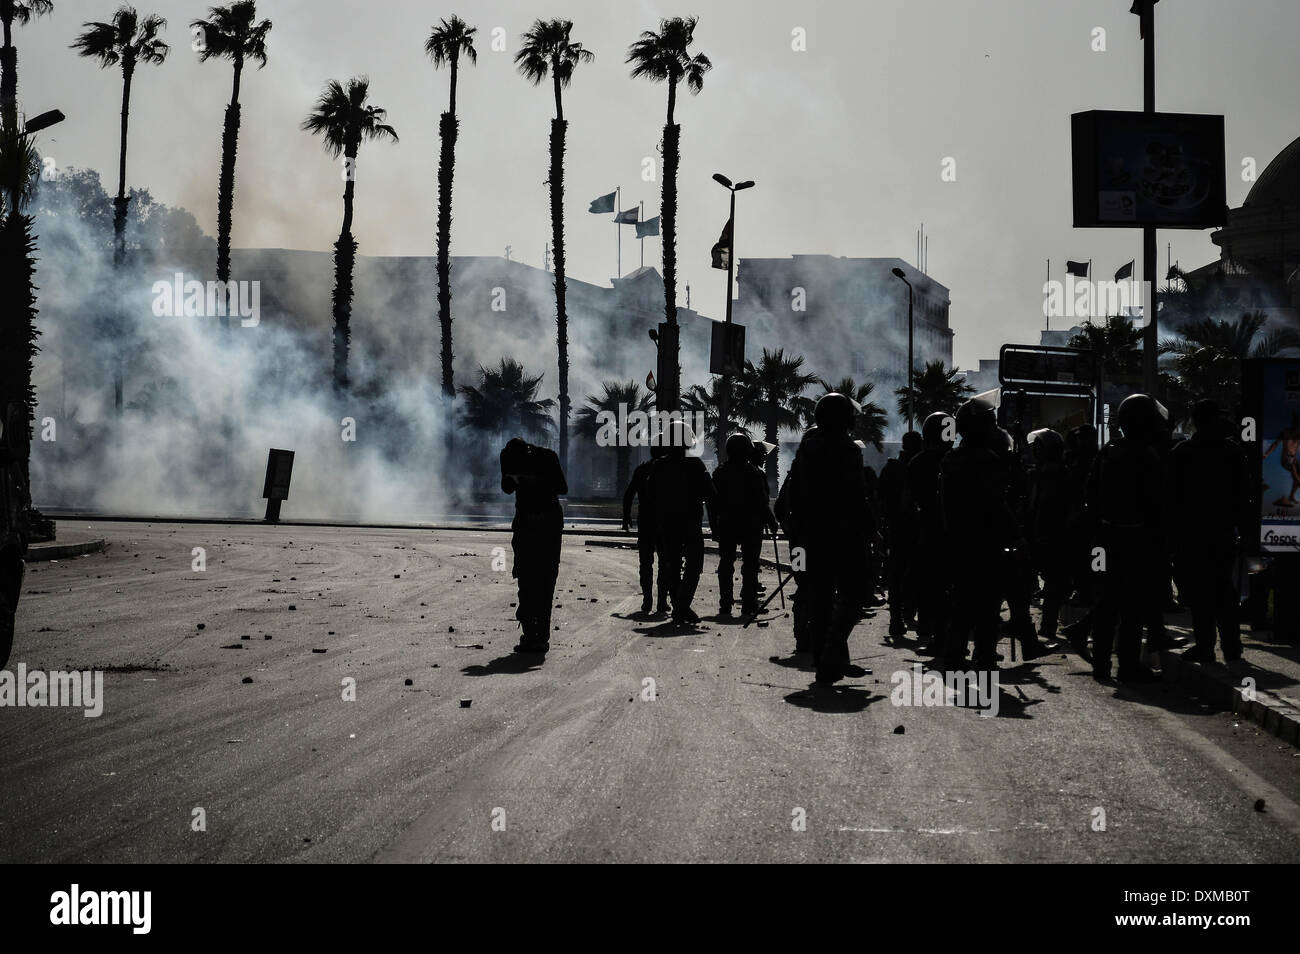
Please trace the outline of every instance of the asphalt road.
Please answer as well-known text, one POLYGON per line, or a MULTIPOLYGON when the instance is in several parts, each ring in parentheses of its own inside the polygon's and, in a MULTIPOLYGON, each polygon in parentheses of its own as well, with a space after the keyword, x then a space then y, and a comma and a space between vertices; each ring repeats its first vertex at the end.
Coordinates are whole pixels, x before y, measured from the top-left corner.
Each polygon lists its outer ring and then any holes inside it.
MULTIPOLYGON (((636 618, 635 551, 583 546, 583 537, 566 536, 551 651, 540 669, 518 663, 510 571, 493 569, 493 548, 509 546, 500 532, 103 523, 108 552, 31 568, 9 669, 105 669, 105 709, 98 719, 71 708, 0 708, 0 861, 867 861, 1294 862, 1300 860, 1300 760, 1294 748, 1161 685, 1140 692, 1096 685, 1079 659, 1057 655, 1004 671, 999 717, 985 718, 974 708, 893 705, 890 675, 922 659, 906 646, 884 646, 884 616, 859 624, 850 646, 857 663, 874 671, 827 698, 806 693, 811 674, 771 663, 791 649, 790 621, 777 610, 763 627, 707 619, 691 630, 636 618), (194 547, 206 550, 206 570, 192 570, 194 547), (355 680, 355 701, 344 701, 346 678, 355 680)), ((717 600, 711 557, 696 608, 709 613, 717 600)))

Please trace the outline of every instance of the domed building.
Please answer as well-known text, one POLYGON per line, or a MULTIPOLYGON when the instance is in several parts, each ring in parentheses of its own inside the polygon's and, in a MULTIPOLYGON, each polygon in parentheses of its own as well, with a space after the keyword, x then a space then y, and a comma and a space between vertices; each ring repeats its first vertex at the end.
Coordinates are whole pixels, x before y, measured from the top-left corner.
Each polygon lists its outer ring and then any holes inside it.
POLYGON ((1187 295, 1172 295, 1166 302, 1168 313, 1165 324, 1175 330, 1185 321, 1211 316, 1221 320, 1232 320, 1247 312, 1261 312, 1268 318, 1268 327, 1300 326, 1300 138, 1295 139, 1272 160, 1256 180, 1241 207, 1227 211, 1227 225, 1211 234, 1211 239, 1221 250, 1221 259, 1184 274, 1187 295))
POLYGON ((1226 226, 1212 234, 1211 240, 1222 249, 1222 258, 1245 267, 1255 277, 1288 280, 1300 265, 1300 137, 1288 145, 1262 172, 1250 190, 1243 206, 1229 211, 1226 226))

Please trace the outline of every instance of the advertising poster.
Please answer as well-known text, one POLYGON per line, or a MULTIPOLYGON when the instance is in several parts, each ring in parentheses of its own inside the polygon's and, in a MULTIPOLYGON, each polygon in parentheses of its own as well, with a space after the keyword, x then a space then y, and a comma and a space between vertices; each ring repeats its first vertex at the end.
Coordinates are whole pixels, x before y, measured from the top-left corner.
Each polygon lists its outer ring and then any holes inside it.
POLYGON ((1259 449, 1260 485, 1260 539, 1263 549, 1276 553, 1300 553, 1300 360, 1270 360, 1258 362, 1251 375, 1257 383, 1256 409, 1259 441, 1254 446, 1259 449))

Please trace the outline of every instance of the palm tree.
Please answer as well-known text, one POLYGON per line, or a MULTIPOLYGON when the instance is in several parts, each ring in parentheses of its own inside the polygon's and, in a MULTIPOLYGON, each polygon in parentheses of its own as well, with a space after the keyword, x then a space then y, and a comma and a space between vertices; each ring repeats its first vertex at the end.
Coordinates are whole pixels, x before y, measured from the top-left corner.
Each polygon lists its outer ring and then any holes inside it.
POLYGON ((550 399, 537 399, 537 393, 544 375, 530 376, 519 362, 511 358, 502 358, 497 368, 478 367, 478 386, 461 385, 458 392, 465 398, 464 425, 494 437, 517 433, 535 440, 546 440, 553 425, 550 413, 556 402, 550 399))
POLYGON ((333 158, 344 157, 344 213, 340 234, 335 246, 335 285, 333 297, 333 380, 336 393, 343 393, 348 387, 348 358, 355 258, 358 245, 352 236, 356 160, 362 140, 399 139, 393 127, 385 123, 386 109, 368 103, 369 81, 366 76, 349 79, 346 87, 334 79, 327 83, 312 112, 302 123, 302 130, 321 135, 325 151, 333 158))
MULTIPOLYGON (((123 4, 108 23, 95 21, 83 23, 84 30, 71 46, 82 56, 98 60, 102 69, 121 65, 123 85, 120 126, 119 179, 117 195, 114 200, 114 264, 118 269, 124 265, 126 253, 125 236, 129 199, 126 187, 126 168, 131 84, 136 66, 140 63, 160 65, 167 57, 170 47, 158 37, 166 25, 166 20, 156 15, 147 15, 142 20, 134 8, 123 4)), ((114 398, 115 409, 120 412, 123 405, 123 352, 119 343, 113 358, 114 398)), ((122 316, 115 314, 106 319, 110 336, 116 343, 122 340, 122 316)))
POLYGON ((1080 331, 1071 337, 1068 346, 1093 351, 1099 363, 1103 375, 1110 376, 1136 360, 1143 338, 1142 330, 1126 318, 1119 316, 1109 316, 1100 324, 1089 321, 1080 326, 1080 331))
POLYGON ((0 313, 5 316, 0 326, 0 424, 11 402, 22 402, 26 409, 25 424, 30 428, 36 405, 32 376, 40 331, 36 326, 35 241, 32 231, 34 220, 26 211, 39 163, 30 137, 22 135, 15 125, 0 125, 0 178, 5 186, 4 214, 0 222, 0 313))
MULTIPOLYGON (((594 440, 601 428, 601 418, 608 413, 618 417, 623 407, 627 415, 635 411, 649 413, 654 405, 654 393, 643 392, 640 385, 632 381, 624 382, 609 381, 601 383, 603 392, 600 396, 588 395, 586 405, 575 413, 575 433, 594 440)), ((620 498, 627 485, 630 469, 630 445, 621 439, 615 446, 616 468, 615 495, 620 498)))
POLYGON ((878 452, 883 452, 883 443, 888 422, 888 414, 885 408, 870 400, 875 386, 874 382, 867 382, 859 385, 852 378, 846 377, 834 385, 823 379, 819 382, 826 393, 840 393, 855 401, 860 407, 852 436, 856 440, 873 445, 878 452))
POLYGON ((704 432, 713 434, 715 450, 720 460, 727 436, 743 427, 733 415, 738 414, 735 397, 736 388, 733 383, 727 393, 726 405, 728 413, 725 423, 720 427, 724 377, 712 376, 707 388, 697 383, 680 396, 681 411, 703 415, 704 432))
POLYGON ((542 20, 538 18, 523 36, 521 47, 514 58, 518 71, 535 85, 539 85, 550 75, 557 114, 551 123, 549 188, 552 226, 552 251, 554 255, 558 361, 559 367, 558 393, 559 407, 559 456, 562 468, 567 468, 568 424, 570 401, 568 390, 568 354, 563 203, 563 162, 567 124, 563 117, 562 89, 570 84, 574 70, 578 64, 594 60, 594 54, 571 40, 572 21, 560 19, 542 20))
POLYGON ((705 74, 713 65, 704 54, 691 55, 689 51, 698 17, 661 19, 659 32, 645 31, 629 48, 625 63, 634 64, 630 76, 668 84, 667 111, 663 134, 663 152, 664 162, 661 197, 662 240, 666 323, 676 325, 676 247, 677 179, 680 155, 679 148, 680 126, 674 119, 678 83, 684 81, 692 94, 698 94, 702 88, 705 74))
MULTIPOLYGON (((759 364, 747 361, 738 383, 737 415, 744 421, 763 427, 765 441, 776 446, 781 431, 794 431, 803 427, 811 417, 813 402, 803 396, 803 391, 818 381, 817 375, 803 372, 803 356, 786 356, 781 348, 773 352, 764 347, 759 364)), ((770 492, 774 493, 779 484, 778 453, 767 458, 767 473, 770 492)))
POLYGON ((1194 397, 1210 396, 1234 406, 1240 395, 1241 360, 1274 357, 1286 349, 1300 347, 1300 333, 1290 328, 1280 328, 1261 334, 1268 318, 1261 312, 1242 314, 1236 321, 1223 321, 1206 318, 1183 326, 1181 338, 1167 338, 1161 342, 1160 353, 1173 356, 1173 366, 1182 387, 1194 397))
POLYGON ((6 127, 17 128, 17 53, 12 41, 12 28, 14 24, 25 26, 35 17, 48 14, 53 10, 53 0, 0 0, 0 20, 3 24, 3 46, 0 50, 0 122, 6 127))
POLYGON ((909 407, 913 408, 914 426, 923 421, 928 415, 937 411, 951 414, 975 390, 964 382, 957 369, 945 367, 941 358, 926 363, 924 368, 913 368, 910 386, 895 389, 897 413, 907 415, 909 407))
MULTIPOLYGON (((233 204, 234 174, 241 109, 239 99, 242 70, 246 61, 256 61, 260 69, 267 64, 266 37, 272 27, 271 20, 256 21, 255 0, 239 0, 231 5, 210 7, 208 19, 195 19, 190 23, 193 29, 202 31, 203 36, 200 60, 204 62, 211 58, 227 58, 233 62, 234 74, 231 100, 226 109, 222 137, 222 153, 218 195, 217 246, 217 280, 223 284, 230 280, 230 250, 233 204)), ((222 328, 228 328, 229 317, 223 314, 221 318, 222 328)))
POLYGON ((126 191, 126 164, 131 84, 137 63, 162 64, 171 48, 157 36, 166 26, 166 20, 156 15, 149 15, 141 19, 134 8, 124 5, 117 10, 111 22, 83 22, 84 31, 71 46, 82 56, 98 60, 102 68, 120 65, 123 77, 119 166, 119 188, 114 203, 115 265, 121 266, 125 257, 125 228, 129 198, 126 191))
POLYGON ((456 91, 459 61, 463 54, 471 64, 476 64, 477 56, 473 41, 477 28, 468 26, 459 16, 443 19, 433 28, 425 46, 425 51, 432 59, 435 67, 448 66, 450 71, 449 109, 440 116, 439 131, 441 144, 438 175, 437 251, 438 307, 441 334, 442 389, 445 396, 454 397, 451 300, 449 252, 452 194, 458 121, 456 117, 456 91))

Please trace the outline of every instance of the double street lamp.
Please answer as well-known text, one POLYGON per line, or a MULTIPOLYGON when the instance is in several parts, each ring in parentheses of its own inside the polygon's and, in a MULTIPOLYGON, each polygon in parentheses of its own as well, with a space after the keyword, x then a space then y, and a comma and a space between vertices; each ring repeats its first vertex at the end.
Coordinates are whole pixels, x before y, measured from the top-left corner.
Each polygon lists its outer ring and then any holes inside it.
POLYGON ((904 282, 908 289, 908 345, 907 374, 905 382, 908 392, 908 430, 914 430, 914 413, 915 383, 913 379, 914 347, 913 301, 914 297, 914 290, 912 285, 901 268, 893 267, 892 274, 904 282))
MULTIPOLYGON (((727 273, 727 287, 725 311, 725 328, 724 339, 727 355, 722 367, 729 368, 733 298, 733 287, 735 263, 734 250, 735 226, 735 198, 736 192, 751 188, 755 185, 754 181, 748 180, 733 184, 732 180, 720 173, 715 173, 712 178, 730 192, 730 204, 728 224, 727 273)), ((721 458, 721 451, 726 435, 721 433, 727 427, 729 398, 731 383, 731 375, 724 369, 719 393, 719 412, 718 433, 715 443, 721 458)))

